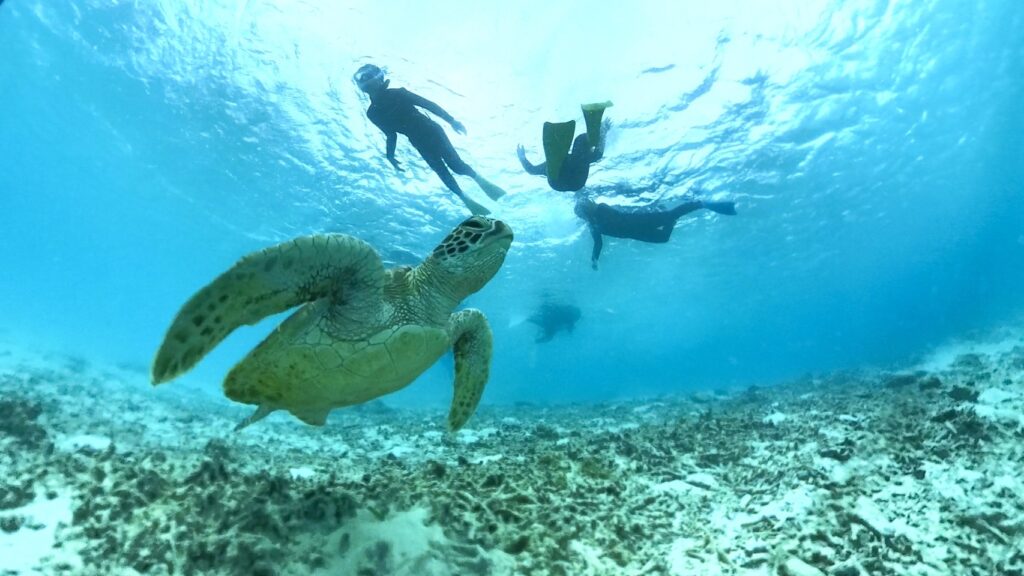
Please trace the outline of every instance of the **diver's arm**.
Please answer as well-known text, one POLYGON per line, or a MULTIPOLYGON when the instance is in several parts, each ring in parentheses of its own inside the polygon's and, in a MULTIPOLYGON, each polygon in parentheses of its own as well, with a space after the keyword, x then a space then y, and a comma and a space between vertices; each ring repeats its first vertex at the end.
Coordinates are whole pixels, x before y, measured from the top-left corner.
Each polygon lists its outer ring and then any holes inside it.
POLYGON ((523 168, 528 174, 535 175, 546 175, 547 169, 546 162, 536 165, 530 163, 526 157, 525 149, 522 145, 518 145, 517 150, 517 155, 523 168))
POLYGON ((456 132, 464 134, 465 130, 464 126, 456 120, 450 114, 437 104, 429 100, 410 91, 406 91, 412 104, 427 110, 450 124, 456 132))
POLYGON ((603 245, 603 237, 598 227, 592 223, 588 223, 589 229, 593 239, 593 245, 591 262, 593 270, 596 270, 598 261, 603 245))
POLYGON ((397 140, 397 132, 388 132, 386 135, 386 157, 396 170, 400 171, 404 171, 400 166, 399 162, 396 160, 395 155, 397 140))

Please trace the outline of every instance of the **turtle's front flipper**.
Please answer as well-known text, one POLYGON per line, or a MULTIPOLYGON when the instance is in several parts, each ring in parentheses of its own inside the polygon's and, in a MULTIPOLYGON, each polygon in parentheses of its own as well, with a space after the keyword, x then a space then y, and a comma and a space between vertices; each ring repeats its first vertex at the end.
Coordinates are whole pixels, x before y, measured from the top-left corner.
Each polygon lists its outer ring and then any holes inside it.
POLYGON ((152 367, 152 381, 157 384, 167 381, 187 371, 234 329, 245 324, 253 324, 268 316, 305 303, 327 298, 334 304, 343 305, 339 311, 346 320, 355 322, 372 317, 380 306, 384 281, 384 270, 379 257, 370 245, 356 238, 339 234, 301 237, 248 255, 193 296, 178 313, 158 351, 152 367))
POLYGON ((493 344, 492 333, 484 314, 477 309, 466 309, 453 314, 447 327, 453 344, 455 363, 454 395, 448 419, 448 429, 453 432, 461 428, 474 412, 479 402, 488 377, 493 344))

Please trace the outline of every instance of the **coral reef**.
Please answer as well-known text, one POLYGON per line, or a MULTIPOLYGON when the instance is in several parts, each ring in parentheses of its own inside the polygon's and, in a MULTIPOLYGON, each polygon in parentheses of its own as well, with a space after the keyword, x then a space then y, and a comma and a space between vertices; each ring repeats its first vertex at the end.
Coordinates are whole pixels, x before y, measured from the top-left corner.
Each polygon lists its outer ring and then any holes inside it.
MULTIPOLYGON (((441 411, 368 408, 344 412, 344 421, 317 430, 275 417, 238 435, 229 432, 241 409, 150 390, 139 373, 50 358, 31 361, 7 353, 0 372, 0 559, 5 539, 35 532, 52 538, 31 565, 44 573, 283 574, 696 574, 856 576, 882 574, 1024 575, 1024 344, 980 349, 895 372, 861 371, 812 376, 773 387, 590 406, 538 407, 483 407, 467 429, 452 437, 441 432, 441 411)), ((27 573, 24 562, 12 567, 0 560, 0 573, 27 573)))

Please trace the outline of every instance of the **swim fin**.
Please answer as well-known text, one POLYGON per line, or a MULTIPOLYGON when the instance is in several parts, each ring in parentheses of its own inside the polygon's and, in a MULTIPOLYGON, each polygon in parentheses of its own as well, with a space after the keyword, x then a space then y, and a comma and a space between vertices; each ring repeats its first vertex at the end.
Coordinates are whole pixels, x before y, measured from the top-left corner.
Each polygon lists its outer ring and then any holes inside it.
POLYGON ((545 122, 543 126, 543 142, 546 161, 547 175, 549 181, 557 180, 564 161, 568 155, 574 137, 576 124, 574 120, 566 122, 557 123, 545 122))
POLYGON ((477 215, 485 215, 490 214, 490 210, 467 196, 463 195, 461 198, 466 206, 470 210, 472 214, 477 215))
POLYGON ((487 196, 493 200, 497 200, 504 196, 507 193, 502 189, 478 174, 472 178, 476 183, 487 195, 487 196))
POLYGON ((736 215, 735 204, 734 202, 716 202, 702 201, 702 206, 705 208, 717 213, 725 215, 736 215))
POLYGON ((601 138, 601 125, 603 114, 605 109, 614 105, 610 100, 604 102, 584 104, 581 107, 586 125, 589 144, 592 146, 598 146, 601 138))

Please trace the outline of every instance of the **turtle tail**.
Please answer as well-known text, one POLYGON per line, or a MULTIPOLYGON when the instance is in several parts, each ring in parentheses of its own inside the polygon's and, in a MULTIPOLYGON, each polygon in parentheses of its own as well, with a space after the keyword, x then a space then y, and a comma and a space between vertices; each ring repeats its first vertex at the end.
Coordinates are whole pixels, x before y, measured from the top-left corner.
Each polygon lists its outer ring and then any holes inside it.
POLYGON ((264 404, 259 406, 252 414, 241 421, 235 426, 234 431, 237 432, 256 422, 260 421, 275 410, 268 405, 264 404))

